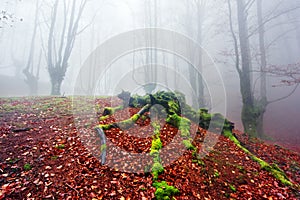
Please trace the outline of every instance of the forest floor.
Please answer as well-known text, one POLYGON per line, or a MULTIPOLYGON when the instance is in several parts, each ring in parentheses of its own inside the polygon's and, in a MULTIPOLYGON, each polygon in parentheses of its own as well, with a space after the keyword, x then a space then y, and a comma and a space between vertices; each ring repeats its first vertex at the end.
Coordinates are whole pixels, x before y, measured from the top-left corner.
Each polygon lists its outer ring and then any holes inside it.
MULTIPOLYGON (((150 153, 152 128, 149 128, 149 121, 139 122, 128 130, 124 131, 114 128, 105 132, 108 139, 107 148, 107 160, 105 165, 101 165, 101 161, 97 159, 100 150, 99 141, 93 139, 93 128, 97 123, 92 114, 86 113, 87 105, 83 105, 73 113, 71 98, 49 97, 30 97, 26 98, 0 98, 0 199, 133 199, 155 199, 152 174, 137 168, 144 161, 134 160, 128 165, 123 155, 118 155, 117 148, 134 153, 150 153), (126 171, 126 165, 138 166, 134 173, 126 171), (83 118, 78 117, 78 113, 82 113, 83 118), (78 131, 79 125, 84 133, 78 131)), ((208 133, 204 130, 200 130, 194 137, 193 143, 204 155, 201 162, 194 162, 191 151, 187 150, 180 154, 171 162, 167 161, 177 151, 170 151, 162 156, 164 171, 158 178, 176 187, 181 192, 173 197, 176 199, 294 199, 300 199, 300 191, 283 185, 268 172, 260 168, 259 164, 253 161, 229 139, 216 134, 217 142, 212 148, 204 148, 203 138, 208 133)), ((258 140, 250 140, 241 132, 234 130, 236 136, 248 150, 267 162, 277 164, 287 175, 293 183, 300 184, 300 155, 285 148, 258 140)), ((182 148, 176 138, 177 128, 162 123, 161 138, 163 145, 171 149, 178 149, 182 148)), ((112 116, 100 123, 109 123, 126 119, 139 110, 127 108, 117 112, 112 116)), ((102 108, 111 104, 111 99, 106 98, 90 99, 92 105, 98 105, 94 108, 102 108)), ((116 106, 121 103, 119 99, 112 99, 116 106)), ((100 116, 100 112, 96 112, 96 120, 100 116)))

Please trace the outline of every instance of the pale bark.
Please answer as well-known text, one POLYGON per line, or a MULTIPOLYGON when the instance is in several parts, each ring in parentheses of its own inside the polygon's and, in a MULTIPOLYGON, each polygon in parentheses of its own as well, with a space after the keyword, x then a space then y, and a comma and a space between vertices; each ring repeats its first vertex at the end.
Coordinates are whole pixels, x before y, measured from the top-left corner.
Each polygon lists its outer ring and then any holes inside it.
POLYGON ((61 39, 57 42, 54 37, 54 33, 56 30, 56 24, 58 16, 58 7, 60 0, 56 0, 54 4, 51 16, 51 23, 48 36, 48 52, 47 57, 48 71, 50 76, 52 89, 51 90, 52 95, 61 95, 61 86, 65 76, 68 66, 68 62, 71 55, 76 38, 78 32, 79 32, 78 28, 80 19, 81 17, 87 2, 87 0, 82 0, 79 5, 75 4, 79 1, 74 0, 67 5, 66 0, 63 1, 64 10, 63 25, 61 32, 61 39), (56 46, 58 46, 58 50, 57 52, 56 46), (78 6, 78 10, 76 9, 78 6))
POLYGON ((266 73, 267 61, 266 57, 265 40, 265 28, 263 23, 262 8, 262 0, 257 0, 257 16, 259 29, 258 30, 259 42, 260 62, 260 78, 261 76, 260 83, 260 107, 261 105, 260 111, 261 111, 257 121, 257 131, 258 137, 263 137, 264 135, 264 114, 266 109, 267 103, 267 94, 266 77, 266 73))

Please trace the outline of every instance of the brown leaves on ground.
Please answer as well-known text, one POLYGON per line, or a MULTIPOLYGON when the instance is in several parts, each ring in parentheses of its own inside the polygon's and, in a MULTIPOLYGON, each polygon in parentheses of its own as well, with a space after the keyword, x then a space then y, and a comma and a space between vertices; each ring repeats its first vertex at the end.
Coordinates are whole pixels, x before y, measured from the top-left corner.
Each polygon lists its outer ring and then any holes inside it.
MULTIPOLYGON (((91 121, 97 121, 98 116, 82 115, 81 119, 74 119, 69 98, 60 98, 40 97, 36 98, 0 99, 1 106, 0 119, 0 199, 128 199, 154 199, 155 189, 152 185, 152 175, 144 172, 144 168, 136 169, 136 173, 127 173, 123 171, 128 165, 138 166, 138 162, 148 162, 147 158, 143 161, 137 161, 133 159, 129 162, 124 160, 129 155, 119 155, 115 148, 109 148, 109 144, 130 153, 150 153, 152 130, 149 119, 141 120, 133 127, 127 130, 122 130, 114 128, 106 132, 108 140, 108 164, 114 159, 114 167, 102 166, 97 158, 100 154, 100 142, 93 130, 94 123, 90 123, 90 118, 97 118, 91 121), (17 129, 27 129, 24 131, 13 132, 17 129)), ((215 135, 218 141, 212 149, 204 146, 203 139, 207 132, 203 130, 192 135, 200 155, 206 155, 200 161, 195 159, 190 151, 182 151, 183 146, 180 142, 180 138, 177 128, 162 123, 161 135, 162 143, 166 148, 162 150, 162 162, 165 168, 164 173, 159 176, 159 180, 166 180, 169 184, 178 188, 180 192, 175 199, 299 199, 299 192, 284 186, 266 171, 260 169, 259 165, 251 160, 245 153, 237 148, 231 141, 224 137, 215 135), (173 156, 177 157, 174 161, 170 160, 173 156)), ((250 151, 270 163, 275 163, 284 170, 289 177, 296 183, 300 182, 300 155, 275 145, 266 144, 259 141, 249 141, 242 133, 236 132, 238 137, 250 151)), ((109 123, 126 119, 138 111, 127 108, 117 112, 113 116, 100 123, 109 123)), ((110 99, 97 99, 96 103, 102 108, 110 105, 110 99)), ((117 99, 112 99, 115 106, 121 102, 117 99)), ((95 101, 91 99, 93 106, 95 101)))

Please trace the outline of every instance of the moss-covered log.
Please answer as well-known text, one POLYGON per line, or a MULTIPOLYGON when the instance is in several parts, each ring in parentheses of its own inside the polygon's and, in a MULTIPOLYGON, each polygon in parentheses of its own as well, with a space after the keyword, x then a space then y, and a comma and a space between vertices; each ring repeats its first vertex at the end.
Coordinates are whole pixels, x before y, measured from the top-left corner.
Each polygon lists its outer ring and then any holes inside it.
MULTIPOLYGON (((227 137, 237 145, 241 149, 250 156, 252 160, 260 164, 261 168, 269 172, 283 184, 289 186, 295 186, 288 178, 282 170, 276 165, 267 163, 253 154, 241 144, 237 138, 232 133, 232 129, 234 128, 234 124, 225 118, 220 114, 210 114, 207 109, 200 109, 196 111, 190 106, 185 103, 185 98, 181 93, 165 92, 161 91, 151 95, 140 96, 136 95, 131 97, 130 93, 126 92, 119 96, 120 97, 129 102, 129 106, 134 107, 143 107, 139 112, 128 119, 120 122, 106 125, 100 125, 100 129, 107 130, 113 127, 128 128, 132 126, 142 115, 150 109, 152 105, 159 104, 165 108, 168 115, 166 122, 178 128, 181 132, 182 137, 186 138, 183 143, 189 149, 195 151, 191 143, 190 130, 191 121, 198 123, 199 127, 206 129, 215 130, 213 129, 220 130, 222 127, 222 134, 227 137)), ((161 142, 158 137, 154 137, 151 150, 151 155, 154 159, 154 163, 152 170, 153 175, 157 178, 158 174, 164 169, 160 164, 159 152, 161 142)))

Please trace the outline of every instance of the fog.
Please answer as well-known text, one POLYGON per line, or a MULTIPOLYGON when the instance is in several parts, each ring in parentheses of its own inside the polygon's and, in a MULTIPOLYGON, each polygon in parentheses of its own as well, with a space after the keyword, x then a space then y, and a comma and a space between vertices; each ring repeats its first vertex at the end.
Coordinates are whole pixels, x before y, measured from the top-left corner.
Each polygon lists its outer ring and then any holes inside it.
MULTIPOLYGON (((93 66, 92 54, 98 51, 102 54, 109 54, 113 48, 100 49, 106 41, 131 31, 134 37, 134 31, 149 27, 171 31, 190 39, 201 47, 203 65, 209 70, 214 66, 217 71, 208 73, 206 77, 202 77, 204 81, 204 99, 210 109, 217 107, 221 103, 225 103, 225 110, 218 109, 230 119, 235 122, 237 128, 242 130, 241 116, 242 100, 240 89, 240 77, 235 66, 236 58, 234 42, 230 28, 228 1, 222 0, 211 1, 207 0, 168 0, 162 1, 152 0, 127 0, 123 1, 111 0, 87 0, 79 20, 78 28, 73 35, 74 39, 59 94, 69 96, 83 93, 77 93, 82 70, 85 65, 93 66), (214 92, 221 94, 212 104, 211 99, 214 92), (219 86, 224 86, 225 96, 221 95, 222 91, 219 86), (215 86, 209 83, 215 81, 215 86), (214 73, 219 80, 215 80, 214 73)), ((46 0, 38 2, 38 12, 36 12, 36 0, 15 0, 7 1, 1 0, 0 7, 2 11, 0 25, 0 97, 36 95, 50 95, 53 90, 49 70, 49 39, 55 1, 46 0), (36 94, 32 93, 25 81, 26 77, 23 71, 28 65, 30 59, 29 72, 38 78, 36 94), (36 32, 33 38, 35 26, 36 32)), ((137 49, 119 57, 103 69, 100 75, 91 71, 84 80, 88 79, 89 83, 84 84, 93 86, 85 94, 92 95, 115 95, 123 89, 136 93, 145 93, 143 86, 148 83, 157 83, 156 90, 164 89, 184 91, 190 98, 189 103, 193 103, 192 98, 198 95, 192 90, 201 86, 194 86, 189 83, 190 78, 189 69, 190 63, 174 54, 155 50, 137 49), (153 63, 157 66, 156 74, 145 77, 146 72, 153 69, 153 63)), ((285 71, 290 64, 299 68, 300 56, 300 22, 299 1, 287 0, 275 0, 273 1, 263 1, 262 8, 264 31, 264 46, 266 53, 267 68, 272 65, 285 71)), ((272 68, 272 73, 267 73, 266 82, 267 99, 275 102, 268 105, 264 116, 266 132, 280 142, 298 149, 300 142, 299 124, 300 114, 300 89, 295 87, 299 84, 299 70, 292 73, 280 73, 272 68), (289 84, 284 84, 283 80, 293 81, 289 84)), ((251 85, 255 98, 259 98, 261 85, 261 53, 259 49, 259 26, 257 20, 256 1, 247 1, 246 10, 251 64, 251 85)), ((71 5, 73 1, 58 1, 56 21, 53 34, 53 54, 50 59, 56 59, 60 48, 59 43, 60 39, 68 40, 67 34, 62 37, 64 23, 67 27, 71 16, 64 15, 64 2, 66 10, 71 13, 71 5), (63 20, 67 16, 67 23, 63 20)), ((238 35, 238 22, 236 1, 231 0, 231 9, 233 32, 238 35)), ((77 17, 83 1, 78 0, 74 12, 77 17)), ((61 48, 66 49, 66 42, 61 48)), ((173 45, 182 41, 176 40, 173 45)), ((154 39, 150 38, 151 45, 154 39)))

